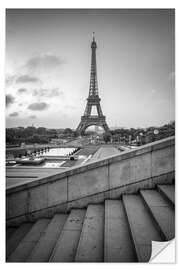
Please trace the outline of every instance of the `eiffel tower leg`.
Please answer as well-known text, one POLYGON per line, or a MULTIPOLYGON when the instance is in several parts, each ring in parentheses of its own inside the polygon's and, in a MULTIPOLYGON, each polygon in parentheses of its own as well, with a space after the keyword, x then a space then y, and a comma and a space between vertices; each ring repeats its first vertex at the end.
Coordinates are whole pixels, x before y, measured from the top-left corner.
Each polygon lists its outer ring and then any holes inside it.
POLYGON ((89 116, 87 115, 91 115, 91 112, 92 106, 91 106, 87 103, 84 115, 89 116))
POLYGON ((110 132, 110 130, 107 124, 105 123, 107 122, 103 123, 103 125, 102 125, 105 131, 106 132, 110 132))
POLYGON ((83 123, 81 121, 76 130, 76 131, 79 135, 83 135, 86 128, 86 125, 83 123))
POLYGON ((97 111, 99 116, 102 116, 103 115, 102 112, 100 104, 98 104, 97 107, 97 111))

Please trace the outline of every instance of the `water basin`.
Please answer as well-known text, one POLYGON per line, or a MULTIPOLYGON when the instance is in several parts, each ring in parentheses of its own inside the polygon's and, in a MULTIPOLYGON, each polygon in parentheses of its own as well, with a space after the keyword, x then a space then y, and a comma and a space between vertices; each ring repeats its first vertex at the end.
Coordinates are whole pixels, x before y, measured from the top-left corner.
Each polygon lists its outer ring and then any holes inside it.
POLYGON ((51 149, 41 152, 40 155, 45 157, 48 156, 67 156, 67 155, 72 153, 76 148, 51 148, 51 149))

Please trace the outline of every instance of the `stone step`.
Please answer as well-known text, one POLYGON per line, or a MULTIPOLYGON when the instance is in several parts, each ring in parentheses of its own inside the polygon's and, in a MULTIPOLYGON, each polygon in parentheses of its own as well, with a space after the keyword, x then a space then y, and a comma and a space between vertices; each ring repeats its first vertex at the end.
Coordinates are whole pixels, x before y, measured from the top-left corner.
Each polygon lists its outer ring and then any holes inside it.
POLYGON ((33 225, 33 223, 24 223, 20 225, 9 239, 6 243, 6 258, 8 258, 10 254, 14 251, 19 244, 20 242, 25 236, 29 231, 33 225))
POLYGON ((84 220, 84 222, 81 234, 78 246, 75 259, 76 262, 102 262, 103 260, 103 254, 104 228, 104 205, 99 204, 97 205, 89 205, 87 209, 86 216, 84 220))
POLYGON ((153 220, 151 216, 147 210, 145 205, 140 195, 124 195, 123 197, 123 201, 131 233, 132 238, 136 253, 138 261, 141 262, 148 262, 151 256, 151 242, 152 240, 157 241, 161 241, 161 238, 159 233, 157 229, 154 224, 153 220))
POLYGON ((158 185, 158 189, 160 193, 164 196, 173 207, 175 206, 175 186, 173 185, 158 185))
POLYGON ((30 253, 37 243, 39 239, 44 232, 50 220, 48 219, 40 219, 34 224, 30 230, 26 235, 21 241, 17 247, 12 253, 7 260, 9 262, 24 262, 30 253))
POLYGON ((106 200, 105 203, 105 224, 104 247, 104 262, 133 262, 137 261, 136 255, 132 241, 131 242, 129 227, 122 200, 106 200))
POLYGON ((46 229, 44 234, 42 235, 37 244, 34 248, 31 253, 26 260, 26 262, 48 262, 51 254, 59 236, 63 228, 65 222, 68 216, 69 215, 61 214, 56 214, 52 219, 48 225, 46 229))
POLYGON ((6 242, 9 238, 10 240, 10 238, 15 231, 16 231, 17 227, 8 227, 6 230, 6 242))
POLYGON ((82 209, 73 209, 69 215, 66 222, 65 223, 61 233, 58 239, 54 249, 50 257, 49 261, 54 262, 73 262, 75 257, 76 251, 78 244, 81 232, 86 210, 82 209))
POLYGON ((141 190, 140 193, 152 216, 156 225, 160 232, 163 237, 163 240, 168 241, 174 238, 175 228, 175 214, 173 209, 169 203, 163 197, 158 191, 154 190, 141 190))

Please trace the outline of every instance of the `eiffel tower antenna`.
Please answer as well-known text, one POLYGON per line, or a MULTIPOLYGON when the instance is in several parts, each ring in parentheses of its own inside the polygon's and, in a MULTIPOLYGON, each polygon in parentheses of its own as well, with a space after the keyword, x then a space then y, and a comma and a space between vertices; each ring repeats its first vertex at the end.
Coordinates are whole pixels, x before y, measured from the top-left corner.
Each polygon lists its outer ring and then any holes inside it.
POLYGON ((105 116, 103 115, 102 110, 100 104, 101 99, 99 97, 98 90, 97 73, 96 58, 96 54, 97 44, 96 44, 94 32, 93 33, 93 39, 91 43, 92 54, 91 55, 91 67, 90 78, 89 95, 87 99, 87 102, 84 114, 81 118, 81 121, 76 130, 78 134, 82 134, 85 132, 86 128, 93 125, 102 127, 106 132, 110 130, 106 122, 105 116), (97 109, 97 116, 91 115, 91 110, 94 105, 97 109))

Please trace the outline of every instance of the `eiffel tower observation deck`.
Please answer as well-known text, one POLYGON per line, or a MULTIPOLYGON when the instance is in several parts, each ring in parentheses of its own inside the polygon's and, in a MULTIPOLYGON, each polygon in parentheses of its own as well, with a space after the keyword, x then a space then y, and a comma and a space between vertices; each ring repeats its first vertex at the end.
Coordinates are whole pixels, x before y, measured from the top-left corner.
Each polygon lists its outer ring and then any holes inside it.
POLYGON ((93 125, 101 127, 107 132, 109 131, 109 128, 106 122, 106 117, 103 115, 100 103, 101 100, 98 93, 97 71, 96 62, 96 53, 97 45, 95 40, 94 33, 93 34, 93 39, 91 45, 92 52, 91 61, 91 69, 90 80, 89 95, 87 99, 87 102, 84 114, 81 118, 81 120, 76 130, 77 132, 78 133, 82 135, 88 127, 93 125), (92 107, 95 106, 97 110, 97 115, 91 115, 92 107))

